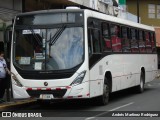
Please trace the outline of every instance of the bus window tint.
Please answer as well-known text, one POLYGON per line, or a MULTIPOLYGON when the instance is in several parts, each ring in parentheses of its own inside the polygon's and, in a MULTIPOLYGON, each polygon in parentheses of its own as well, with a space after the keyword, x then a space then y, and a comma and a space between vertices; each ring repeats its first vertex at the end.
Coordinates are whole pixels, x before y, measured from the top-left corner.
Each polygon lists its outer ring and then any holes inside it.
POLYGON ((145 36, 146 44, 146 49, 147 53, 152 53, 152 51, 151 40, 150 33, 149 32, 145 32, 145 36))
POLYGON ((93 39, 92 37, 93 47, 93 52, 96 53, 100 53, 100 34, 99 30, 95 29, 92 30, 93 39))
POLYGON ((146 52, 145 43, 144 34, 143 36, 144 32, 141 30, 139 30, 139 47, 140 53, 145 53, 146 52))
POLYGON ((105 23, 102 23, 102 39, 103 47, 103 51, 110 51, 108 52, 112 51, 111 42, 110 36, 109 33, 109 24, 105 23))
POLYGON ((137 30, 135 29, 130 29, 131 43, 131 51, 133 52, 137 52, 135 53, 139 52, 137 38, 137 30))
POLYGON ((89 43, 89 54, 91 57, 91 54, 98 53, 100 53, 100 31, 97 29, 89 29, 88 32, 88 36, 89 40, 88 45, 89 43))
POLYGON ((151 41, 152 51, 154 53, 156 53, 155 44, 156 46, 155 42, 155 38, 154 33, 151 33, 150 36, 151 41))
POLYGON ((128 28, 126 27, 122 27, 121 31, 122 33, 122 42, 123 48, 122 46, 123 52, 130 52, 131 51, 130 48, 130 42, 128 38, 128 28))
POLYGON ((121 52, 122 51, 122 47, 120 35, 120 27, 117 25, 112 24, 110 28, 111 28, 111 34, 112 48, 113 52, 121 52))

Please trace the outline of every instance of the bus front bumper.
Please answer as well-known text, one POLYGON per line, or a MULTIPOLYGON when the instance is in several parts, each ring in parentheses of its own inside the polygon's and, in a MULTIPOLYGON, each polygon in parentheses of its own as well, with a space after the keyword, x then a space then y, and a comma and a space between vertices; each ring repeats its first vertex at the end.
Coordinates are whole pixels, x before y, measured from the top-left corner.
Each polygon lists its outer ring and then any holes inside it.
POLYGON ((30 97, 38 99, 50 100, 59 99, 77 99, 86 98, 90 98, 89 87, 89 83, 87 82, 74 86, 57 87, 44 88, 32 87, 34 88, 26 87, 19 87, 15 85, 14 86, 13 95, 15 99, 30 98, 30 97))

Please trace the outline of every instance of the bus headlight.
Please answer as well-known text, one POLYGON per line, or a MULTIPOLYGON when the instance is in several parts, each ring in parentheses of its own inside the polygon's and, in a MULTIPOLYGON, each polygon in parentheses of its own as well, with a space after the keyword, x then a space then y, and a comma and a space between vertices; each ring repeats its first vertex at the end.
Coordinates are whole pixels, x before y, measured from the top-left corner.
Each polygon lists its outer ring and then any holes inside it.
POLYGON ((20 87, 24 87, 23 86, 19 81, 15 74, 11 73, 11 78, 12 76, 13 82, 14 84, 20 87))
POLYGON ((81 84, 85 76, 86 72, 87 71, 82 71, 84 72, 81 72, 71 84, 72 85, 76 85, 81 84))

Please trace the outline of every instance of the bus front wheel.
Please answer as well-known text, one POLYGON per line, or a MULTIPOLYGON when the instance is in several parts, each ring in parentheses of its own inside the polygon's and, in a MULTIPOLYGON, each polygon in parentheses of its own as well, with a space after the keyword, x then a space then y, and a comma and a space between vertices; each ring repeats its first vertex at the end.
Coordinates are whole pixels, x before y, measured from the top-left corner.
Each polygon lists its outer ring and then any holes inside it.
POLYGON ((98 101, 100 105, 104 105, 108 104, 109 100, 109 85, 106 83, 104 83, 103 88, 103 95, 102 95, 98 97, 98 101))

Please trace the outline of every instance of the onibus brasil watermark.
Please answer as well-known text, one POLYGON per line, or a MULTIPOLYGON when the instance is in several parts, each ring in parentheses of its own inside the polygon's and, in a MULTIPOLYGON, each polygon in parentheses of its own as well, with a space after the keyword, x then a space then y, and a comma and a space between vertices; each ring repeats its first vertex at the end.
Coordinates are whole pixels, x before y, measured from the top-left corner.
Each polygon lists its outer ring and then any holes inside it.
POLYGON ((31 112, 23 113, 9 112, 2 112, 2 116, 0 117, 17 117, 21 118, 28 117, 32 117, 36 118, 39 117, 37 118, 42 117, 42 114, 40 113, 33 113, 31 112))

